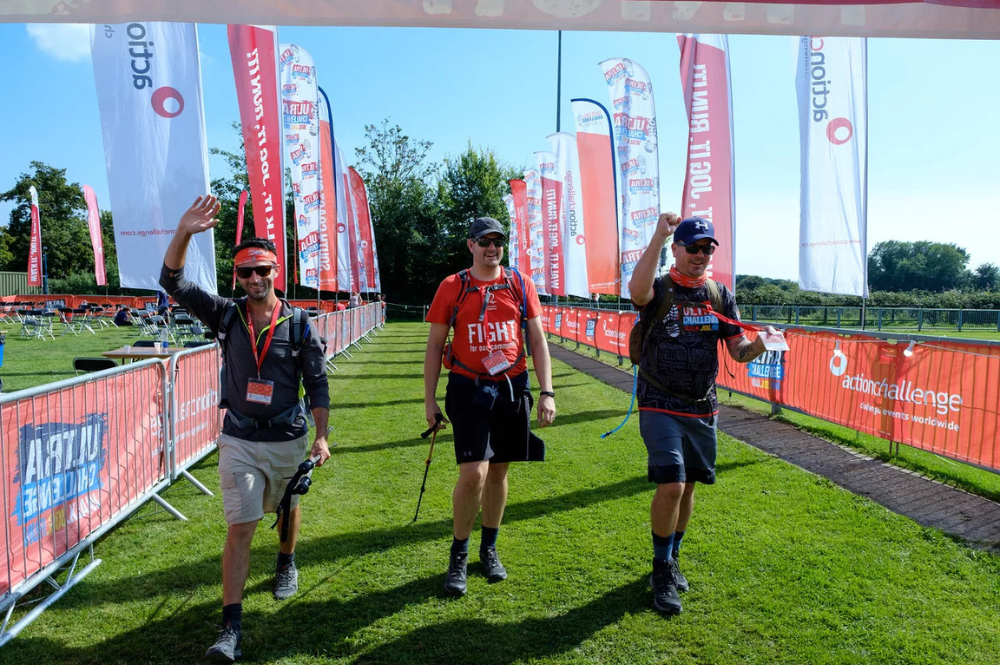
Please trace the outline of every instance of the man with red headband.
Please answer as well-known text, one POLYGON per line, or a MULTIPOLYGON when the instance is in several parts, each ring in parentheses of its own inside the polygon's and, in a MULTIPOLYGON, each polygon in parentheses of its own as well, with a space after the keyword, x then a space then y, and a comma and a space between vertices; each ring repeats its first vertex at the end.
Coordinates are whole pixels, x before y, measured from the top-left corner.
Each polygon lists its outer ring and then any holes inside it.
POLYGON ((669 615, 682 611, 678 591, 686 591, 689 586, 677 563, 681 543, 692 514, 695 483, 715 483, 717 406, 715 384, 719 366, 718 345, 722 339, 735 362, 748 363, 765 351, 761 337, 752 342, 745 337, 733 293, 708 278, 706 272, 717 244, 711 221, 697 217, 682 220, 674 213, 661 214, 651 241, 635 267, 629 286, 634 305, 640 310, 640 324, 645 332, 639 371, 637 394, 640 412, 640 432, 648 451, 648 479, 656 484, 651 513, 654 558, 651 584, 655 609, 669 615), (675 263, 666 277, 655 276, 662 250, 670 235, 675 263))
MULTIPOLYGON (((329 457, 327 434, 329 399, 323 343, 303 312, 278 299, 272 286, 279 269, 274 243, 256 238, 243 242, 234 249, 235 275, 248 297, 234 301, 210 294, 184 278, 183 269, 190 237, 215 226, 219 206, 214 196, 200 197, 182 217, 166 254, 160 280, 162 287, 217 334, 223 349, 224 373, 222 380, 220 406, 228 408, 219 442, 219 472, 228 531, 223 554, 223 625, 218 639, 205 656, 217 662, 231 662, 241 655, 242 619, 242 598, 249 567, 250 544, 257 525, 266 512, 274 513, 290 479, 308 453, 319 458, 320 467, 329 457), (305 410, 300 402, 299 385, 303 385, 309 398, 317 432, 310 448, 305 410)), ((273 595, 280 600, 293 595, 298 589, 294 553, 301 513, 294 496, 291 511, 280 516, 288 522, 288 538, 280 546, 273 595)))

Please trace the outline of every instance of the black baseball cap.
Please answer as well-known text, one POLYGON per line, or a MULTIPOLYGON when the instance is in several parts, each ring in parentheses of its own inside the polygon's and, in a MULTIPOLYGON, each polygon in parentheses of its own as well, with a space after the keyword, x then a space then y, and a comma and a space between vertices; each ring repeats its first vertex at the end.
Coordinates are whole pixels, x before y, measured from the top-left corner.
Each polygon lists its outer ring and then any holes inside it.
POLYGON ((492 233, 498 233, 506 239, 507 235, 499 221, 491 217, 479 217, 472 222, 469 233, 469 238, 477 239, 492 233))

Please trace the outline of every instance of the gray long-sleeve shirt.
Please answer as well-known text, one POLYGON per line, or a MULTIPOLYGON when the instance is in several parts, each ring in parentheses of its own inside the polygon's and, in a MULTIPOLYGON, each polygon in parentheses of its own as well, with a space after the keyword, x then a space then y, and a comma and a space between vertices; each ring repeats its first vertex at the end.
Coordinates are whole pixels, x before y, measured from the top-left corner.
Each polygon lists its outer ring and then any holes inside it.
MULTIPOLYGON (((232 301, 207 292, 183 276, 183 270, 170 270, 164 265, 161 271, 160 284, 164 290, 217 334, 221 323, 223 312, 230 302, 235 302, 239 310, 223 344, 223 357, 226 367, 226 397, 229 407, 243 416, 259 420, 271 419, 290 409, 298 402, 300 381, 309 397, 312 408, 329 408, 329 388, 325 368, 325 356, 322 341, 315 326, 307 326, 298 359, 292 355, 291 337, 291 317, 294 311, 285 301, 280 302, 281 311, 271 344, 260 368, 260 379, 274 382, 272 404, 265 405, 246 400, 249 378, 257 379, 258 373, 249 332, 245 299, 232 301)), ((308 432, 305 416, 301 415, 294 422, 265 428, 239 428, 230 417, 224 418, 223 433, 246 440, 276 442, 292 440, 308 432)), ((267 328, 258 332, 257 351, 261 353, 267 334, 267 328)))

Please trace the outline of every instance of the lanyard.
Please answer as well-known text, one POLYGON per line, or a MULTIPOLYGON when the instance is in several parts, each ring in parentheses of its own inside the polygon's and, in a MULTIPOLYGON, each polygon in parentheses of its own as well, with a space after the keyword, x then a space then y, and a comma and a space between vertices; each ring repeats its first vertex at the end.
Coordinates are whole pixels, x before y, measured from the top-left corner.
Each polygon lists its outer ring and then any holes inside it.
POLYGON ((260 370, 264 359, 269 349, 280 313, 281 307, 280 302, 275 305, 272 315, 270 324, 263 348, 259 354, 257 348, 257 338, 253 322, 253 316, 247 307, 247 324, 251 339, 251 346, 257 366, 257 370, 258 380, 260 377, 260 370))
POLYGON ((484 338, 486 339, 486 345, 488 354, 492 354, 493 350, 489 340, 488 319, 488 305, 492 297, 492 291, 487 287, 480 287, 480 291, 482 295, 482 306, 479 318, 479 320, 482 326, 484 338))
POLYGON ((748 331, 760 332, 763 328, 737 320, 732 319, 725 316, 720 313, 715 311, 710 303, 707 303, 706 306, 709 311, 720 320, 724 322, 742 329, 748 331))

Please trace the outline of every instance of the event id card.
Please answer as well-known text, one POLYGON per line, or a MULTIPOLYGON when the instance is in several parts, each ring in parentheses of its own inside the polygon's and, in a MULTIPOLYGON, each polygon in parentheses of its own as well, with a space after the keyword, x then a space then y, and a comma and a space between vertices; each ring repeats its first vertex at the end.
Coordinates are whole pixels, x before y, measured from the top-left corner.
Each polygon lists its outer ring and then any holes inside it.
POLYGON ((246 398, 248 402, 270 405, 272 401, 274 385, 274 381, 270 381, 255 379, 249 379, 246 398))
POLYGON ((502 351, 498 350, 493 352, 482 360, 484 366, 491 376, 495 375, 511 367, 510 361, 502 351))
POLYGON ((762 341, 765 349, 769 351, 788 351, 789 347, 785 339, 782 331, 777 331, 773 334, 769 334, 765 331, 760 331, 758 334, 762 341))

